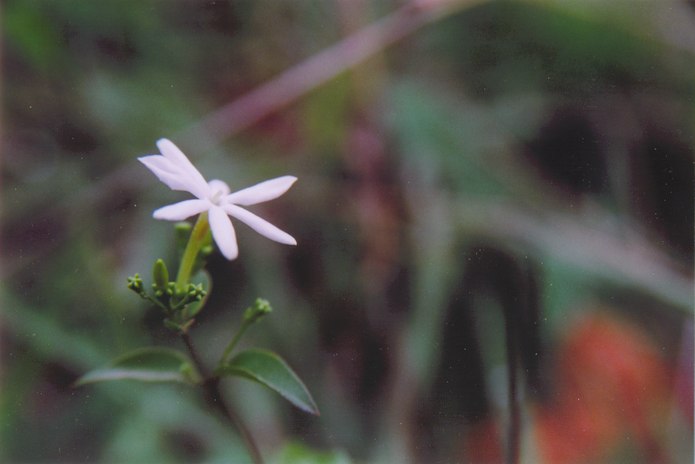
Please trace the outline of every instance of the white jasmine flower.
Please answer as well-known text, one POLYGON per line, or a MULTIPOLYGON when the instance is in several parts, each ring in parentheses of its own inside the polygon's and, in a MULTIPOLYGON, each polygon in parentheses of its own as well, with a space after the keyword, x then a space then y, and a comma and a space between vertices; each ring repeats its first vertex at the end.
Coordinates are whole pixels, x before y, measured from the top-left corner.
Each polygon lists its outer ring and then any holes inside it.
POLYGON ((241 207, 257 204, 277 198, 286 192, 298 178, 291 176, 284 176, 268 180, 247 188, 231 193, 227 184, 220 180, 207 181, 175 144, 167 139, 161 139, 156 143, 162 155, 153 155, 137 158, 165 184, 173 190, 187 191, 197 197, 157 209, 153 214, 153 218, 174 221, 180 221, 197 214, 207 211, 209 223, 214 240, 222 253, 230 261, 238 256, 238 248, 235 231, 229 215, 243 222, 262 235, 272 240, 285 244, 296 245, 296 241, 293 237, 261 218, 241 207))

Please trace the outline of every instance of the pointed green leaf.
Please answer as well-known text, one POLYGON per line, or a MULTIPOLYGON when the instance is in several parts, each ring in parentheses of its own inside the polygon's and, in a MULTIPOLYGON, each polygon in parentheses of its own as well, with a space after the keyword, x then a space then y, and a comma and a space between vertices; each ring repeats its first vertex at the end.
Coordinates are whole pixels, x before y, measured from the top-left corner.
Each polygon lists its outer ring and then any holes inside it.
POLYGON ((217 371, 219 375, 227 375, 241 377, 258 382, 276 392, 300 409, 311 414, 319 415, 318 409, 308 390, 299 378, 284 360, 274 353, 265 350, 251 349, 239 353, 217 371))
POLYGON ((117 380, 137 380, 147 382, 172 382, 195 383, 200 380, 200 376, 186 355, 179 351, 172 349, 157 347, 149 347, 135 350, 120 356, 104 367, 88 372, 75 382, 76 386, 97 382, 117 380))

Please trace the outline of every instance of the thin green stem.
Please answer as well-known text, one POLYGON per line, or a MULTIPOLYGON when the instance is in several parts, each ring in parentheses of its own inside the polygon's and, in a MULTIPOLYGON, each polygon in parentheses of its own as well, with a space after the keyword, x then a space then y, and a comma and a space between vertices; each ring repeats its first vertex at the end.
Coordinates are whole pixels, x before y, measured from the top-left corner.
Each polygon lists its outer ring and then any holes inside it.
POLYGON ((249 326, 254 322, 251 320, 244 319, 241 325, 232 339, 225 349, 220 359, 219 366, 223 366, 232 352, 249 326))
POLYGON ((145 293, 141 294, 141 297, 147 301, 148 301, 164 310, 165 314, 169 312, 169 307, 168 307, 155 298, 153 298, 149 295, 145 293))
POLYGON ((207 211, 200 214, 192 231, 184 252, 179 268, 176 282, 177 288, 182 289, 189 283, 193 267, 197 256, 204 243, 207 234, 209 230, 209 225, 207 217, 207 211))

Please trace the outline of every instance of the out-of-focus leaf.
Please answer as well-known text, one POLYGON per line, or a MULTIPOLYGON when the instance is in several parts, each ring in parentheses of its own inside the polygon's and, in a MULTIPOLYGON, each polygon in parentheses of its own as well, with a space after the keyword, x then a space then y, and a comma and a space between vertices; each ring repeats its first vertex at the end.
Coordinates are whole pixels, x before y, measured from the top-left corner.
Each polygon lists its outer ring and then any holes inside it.
POLYGON ((547 104, 543 97, 528 97, 508 98, 496 105, 484 105, 462 98, 447 96, 429 88, 421 81, 414 79, 395 80, 391 89, 389 123, 399 142, 403 158, 425 181, 460 192, 477 195, 510 195, 515 198, 536 193, 526 186, 524 191, 518 190, 523 172, 504 170, 506 154, 521 138, 527 138, 536 131, 540 122, 539 118, 547 104), (445 119, 448 124, 440 124, 445 119))
POLYGON ((200 377, 187 356, 177 350, 155 347, 149 347, 135 350, 125 354, 114 360, 107 366, 89 372, 76 381, 75 385, 82 385, 96 382, 116 380, 137 380, 147 382, 178 382, 189 383, 197 381, 200 377))
POLYGON ((25 3, 15 2, 7 5, 3 12, 5 17, 3 23, 8 43, 20 49, 26 59, 33 65, 44 70, 56 65, 62 52, 59 45, 60 39, 53 22, 47 16, 43 15, 32 5, 25 3))
POLYGON ((274 353, 265 350, 251 349, 239 353, 217 372, 221 375, 228 375, 241 377, 258 382, 276 392, 300 409, 306 412, 317 415, 319 411, 310 393, 304 384, 284 360, 274 353))

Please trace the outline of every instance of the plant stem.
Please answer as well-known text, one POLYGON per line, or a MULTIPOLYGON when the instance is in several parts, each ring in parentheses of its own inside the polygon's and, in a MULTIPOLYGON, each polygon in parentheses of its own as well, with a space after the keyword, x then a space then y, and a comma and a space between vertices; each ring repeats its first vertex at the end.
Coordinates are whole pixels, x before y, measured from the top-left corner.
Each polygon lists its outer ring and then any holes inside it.
POLYGON ((209 224, 207 218, 207 211, 200 214, 192 231, 181 260, 177 276, 176 283, 177 287, 183 289, 189 282, 194 263, 199 252, 204 242, 205 237, 209 230, 209 224))
POLYGON ((221 358, 219 364, 221 367, 225 362, 239 341, 246 330, 253 322, 249 320, 244 319, 241 325, 232 339, 225 349, 221 358))
POLYGON ((182 332, 180 335, 197 369, 204 380, 202 384, 204 391, 205 400, 210 407, 217 410, 230 424, 238 430, 245 445, 254 464, 263 464, 263 460, 258 447, 250 432, 241 419, 227 404, 219 388, 220 377, 215 376, 211 376, 202 362, 187 332, 182 332))
MULTIPOLYGON (((233 426, 238 430, 254 464, 263 464, 263 460, 258 447, 249 431, 238 415, 230 408, 224 399, 219 388, 220 377, 211 375, 196 350, 188 333, 184 330, 179 334, 190 355, 192 360, 203 379, 202 385, 206 402, 212 408, 217 410, 233 426)), ((207 213, 201 213, 192 231, 180 263, 176 283, 177 287, 183 289, 189 282, 192 270, 197 256, 204 242, 205 237, 209 230, 209 224, 207 218, 207 213)), ((238 340, 248 324, 243 324, 225 353, 223 360, 238 340)))

